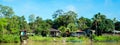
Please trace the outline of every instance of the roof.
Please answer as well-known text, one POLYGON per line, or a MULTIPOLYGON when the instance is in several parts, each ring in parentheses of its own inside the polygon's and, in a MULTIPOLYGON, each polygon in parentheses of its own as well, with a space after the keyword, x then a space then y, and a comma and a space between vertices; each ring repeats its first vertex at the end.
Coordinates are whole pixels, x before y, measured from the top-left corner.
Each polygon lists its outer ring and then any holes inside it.
POLYGON ((54 31, 59 32, 59 30, 51 28, 50 31, 54 31))
POLYGON ((118 33, 120 33, 120 31, 116 30, 113 30, 113 32, 118 33))

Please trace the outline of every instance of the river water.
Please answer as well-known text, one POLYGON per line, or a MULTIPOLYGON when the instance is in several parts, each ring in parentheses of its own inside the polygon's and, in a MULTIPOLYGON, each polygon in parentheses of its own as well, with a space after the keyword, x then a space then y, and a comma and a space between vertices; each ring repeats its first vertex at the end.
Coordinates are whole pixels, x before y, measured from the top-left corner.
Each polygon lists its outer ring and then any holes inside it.
MULTIPOLYGON (((25 45, 120 45, 120 42, 45 42, 33 41, 27 41, 29 42, 25 45)), ((22 45, 19 43, 0 43, 0 45, 22 45)))

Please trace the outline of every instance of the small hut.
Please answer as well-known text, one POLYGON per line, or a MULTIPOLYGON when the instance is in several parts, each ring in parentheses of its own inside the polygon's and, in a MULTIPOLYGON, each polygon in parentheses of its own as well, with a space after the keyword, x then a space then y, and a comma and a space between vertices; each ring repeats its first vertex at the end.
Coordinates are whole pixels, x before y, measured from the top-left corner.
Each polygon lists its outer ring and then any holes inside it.
POLYGON ((60 36, 60 31, 56 29, 51 28, 50 31, 50 36, 55 37, 60 36))
POLYGON ((72 32, 71 35, 72 36, 77 37, 86 35, 85 34, 85 32, 81 30, 77 30, 76 32, 72 32))

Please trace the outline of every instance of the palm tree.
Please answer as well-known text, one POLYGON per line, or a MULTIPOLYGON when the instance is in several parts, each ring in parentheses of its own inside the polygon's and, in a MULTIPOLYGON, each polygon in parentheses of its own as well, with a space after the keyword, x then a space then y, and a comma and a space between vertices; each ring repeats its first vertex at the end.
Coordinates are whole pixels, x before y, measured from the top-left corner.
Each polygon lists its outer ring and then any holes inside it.
POLYGON ((101 30, 102 32, 103 28, 101 24, 103 24, 104 21, 106 17, 106 16, 100 14, 102 13, 97 13, 99 14, 96 14, 93 18, 94 23, 96 28, 95 29, 97 35, 99 35, 98 32, 99 32, 101 36, 101 30))

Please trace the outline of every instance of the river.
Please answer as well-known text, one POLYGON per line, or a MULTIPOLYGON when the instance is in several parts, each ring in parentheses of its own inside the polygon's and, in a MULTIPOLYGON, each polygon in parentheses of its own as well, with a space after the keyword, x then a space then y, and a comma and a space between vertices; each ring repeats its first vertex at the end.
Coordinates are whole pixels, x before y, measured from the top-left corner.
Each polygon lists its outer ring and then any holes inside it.
MULTIPOLYGON (((87 42, 44 42, 34 41, 30 41, 25 45, 120 45, 120 42, 91 42, 93 43, 87 42)), ((0 43, 0 45, 20 45, 20 43, 0 43)))

